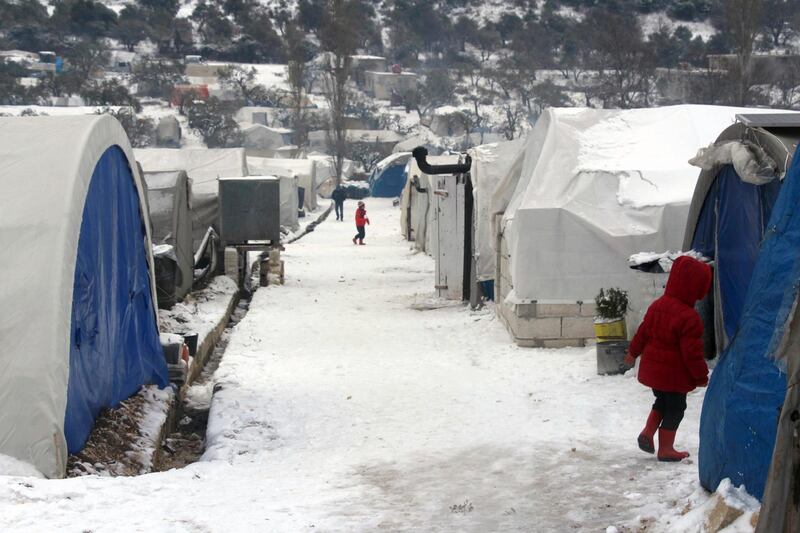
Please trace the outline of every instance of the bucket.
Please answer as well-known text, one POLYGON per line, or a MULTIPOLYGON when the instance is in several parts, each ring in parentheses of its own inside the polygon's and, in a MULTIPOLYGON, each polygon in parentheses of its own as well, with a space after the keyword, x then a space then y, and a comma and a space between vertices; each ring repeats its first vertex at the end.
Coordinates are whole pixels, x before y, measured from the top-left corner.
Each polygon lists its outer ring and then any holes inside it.
POLYGON ((594 327, 595 335, 599 341, 606 340, 619 339, 623 340, 627 338, 626 324, 624 318, 609 322, 595 322, 594 327))
POLYGON ((625 354, 629 346, 629 342, 625 340, 618 340, 616 341, 600 341, 596 345, 597 371, 598 375, 612 375, 625 373, 629 368, 624 362, 625 354))

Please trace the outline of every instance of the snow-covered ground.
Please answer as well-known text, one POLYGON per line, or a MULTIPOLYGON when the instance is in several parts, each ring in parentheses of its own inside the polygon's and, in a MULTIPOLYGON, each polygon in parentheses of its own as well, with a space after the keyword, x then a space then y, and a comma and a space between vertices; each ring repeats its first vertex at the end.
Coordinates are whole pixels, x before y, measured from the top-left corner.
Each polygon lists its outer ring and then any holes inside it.
MULTIPOLYGON (((217 385, 210 414, 207 449, 201 461, 183 469, 131 478, 86 477, 61 480, 0 476, 0 531, 182 532, 215 531, 601 531, 612 525, 621 530, 668 531, 680 522, 696 532, 697 520, 680 515, 708 500, 697 488, 697 468, 691 460, 678 464, 661 463, 638 450, 635 440, 653 396, 631 376, 597 377, 592 349, 538 350, 515 347, 491 310, 471 311, 460 305, 436 305, 432 300, 434 263, 429 257, 411 252, 399 234, 399 210, 385 200, 366 199, 371 221, 365 246, 352 245, 353 225, 329 220, 285 251, 287 285, 257 290, 246 317, 233 329, 227 351, 215 377, 217 385)), ((689 395, 689 408, 677 440, 696 457, 698 421, 702 390, 689 395)), ((356 205, 347 201, 348 221, 356 205)))

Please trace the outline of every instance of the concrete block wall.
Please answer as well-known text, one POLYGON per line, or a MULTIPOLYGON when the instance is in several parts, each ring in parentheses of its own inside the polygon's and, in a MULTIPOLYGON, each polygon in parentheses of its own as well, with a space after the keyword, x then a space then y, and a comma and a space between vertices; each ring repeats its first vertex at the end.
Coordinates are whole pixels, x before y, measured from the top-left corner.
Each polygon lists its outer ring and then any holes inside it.
POLYGON ((501 234, 497 244, 497 269, 495 281, 496 311, 518 346, 529 347, 557 348, 570 347, 582 347, 595 340, 593 324, 596 309, 595 302, 537 301, 511 304, 506 302, 506 298, 513 288, 510 271, 510 257, 506 241, 501 234))

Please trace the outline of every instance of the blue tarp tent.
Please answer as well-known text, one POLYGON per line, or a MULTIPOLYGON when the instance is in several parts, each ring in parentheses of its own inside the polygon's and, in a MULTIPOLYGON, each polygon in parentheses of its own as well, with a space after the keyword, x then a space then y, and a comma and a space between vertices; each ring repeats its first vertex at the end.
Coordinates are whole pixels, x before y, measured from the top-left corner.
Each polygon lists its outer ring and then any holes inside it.
POLYGON ((158 335, 150 237, 144 191, 125 132, 114 118, 103 116, 0 118, 0 179, 9 202, 0 215, 0 246, 9 252, 0 264, 0 306, 11 311, 0 317, 0 336, 4 340, 0 353, 0 452, 30 463, 50 478, 64 476, 67 454, 82 449, 101 409, 115 406, 147 383, 167 385, 167 370, 158 335))
MULTIPOLYGON (((766 184, 756 185, 743 181, 731 164, 701 174, 690 215, 685 247, 690 246, 715 260, 715 281, 710 314, 716 318, 707 320, 706 328, 716 331, 720 356, 706 393, 701 417, 699 467, 701 484, 712 492, 727 477, 736 485, 745 485, 748 492, 760 499, 763 495, 775 441, 777 420, 786 392, 786 379, 775 359, 775 354, 782 339, 789 313, 795 302, 800 274, 800 216, 795 215, 800 193, 800 163, 796 158, 782 183, 778 178, 766 184)), ((787 147, 776 137, 770 136, 772 146, 765 153, 783 164, 789 160, 787 147)), ((737 136, 767 135, 765 129, 758 133, 738 125, 734 128, 737 136)))
POLYGON ((394 154, 379 162, 369 178, 370 196, 374 197, 395 198, 401 195, 407 180, 407 176, 406 165, 410 157, 410 153, 403 152, 394 154))

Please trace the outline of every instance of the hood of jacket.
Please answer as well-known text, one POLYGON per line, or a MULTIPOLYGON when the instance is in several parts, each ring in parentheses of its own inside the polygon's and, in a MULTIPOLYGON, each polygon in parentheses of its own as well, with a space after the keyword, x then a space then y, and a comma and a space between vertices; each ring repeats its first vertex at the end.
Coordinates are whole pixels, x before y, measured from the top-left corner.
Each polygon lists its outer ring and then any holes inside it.
POLYGON ((707 264, 687 256, 680 256, 673 264, 665 290, 665 295, 679 299, 692 307, 710 291, 713 276, 711 267, 707 264))

